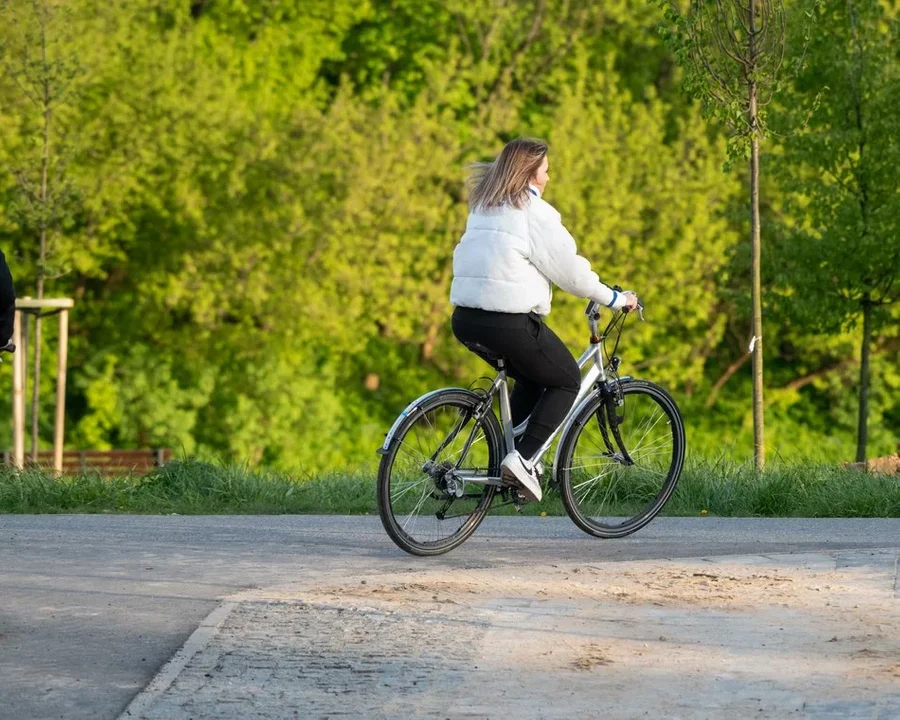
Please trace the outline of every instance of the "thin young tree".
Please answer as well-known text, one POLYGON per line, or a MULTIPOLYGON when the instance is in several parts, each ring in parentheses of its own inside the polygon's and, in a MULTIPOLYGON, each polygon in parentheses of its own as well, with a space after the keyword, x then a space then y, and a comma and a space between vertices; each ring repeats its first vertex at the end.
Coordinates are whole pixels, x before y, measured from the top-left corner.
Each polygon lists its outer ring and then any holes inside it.
MULTIPOLYGON (((65 104, 74 79, 80 74, 80 66, 72 53, 67 51, 66 37, 71 30, 70 15, 62 5, 46 0, 6 0, 0 4, 0 21, 5 27, 0 48, 3 75, 14 89, 23 143, 17 150, 17 162, 10 170, 17 183, 21 202, 15 213, 25 233, 35 235, 34 262, 36 299, 43 299, 46 283, 54 274, 51 263, 54 238, 69 206, 71 187, 65 176, 68 153, 62 143, 57 111, 65 104)), ((33 463, 37 461, 39 426, 39 397, 41 374, 42 327, 40 314, 36 314, 33 340, 34 354, 31 416, 32 426, 31 450, 33 463)))
POLYGON ((659 0, 665 18, 660 27, 661 33, 675 53, 676 61, 685 68, 684 88, 689 94, 701 102, 707 115, 725 123, 733 131, 729 141, 729 166, 738 159, 749 159, 749 185, 751 245, 751 278, 752 324, 749 350, 752 354, 754 453, 755 466, 760 471, 765 464, 761 275, 761 243, 759 198, 760 176, 759 162, 760 144, 766 133, 765 110, 779 89, 779 77, 785 57, 787 14, 782 0, 690 0, 687 10, 683 12, 674 0, 659 0))

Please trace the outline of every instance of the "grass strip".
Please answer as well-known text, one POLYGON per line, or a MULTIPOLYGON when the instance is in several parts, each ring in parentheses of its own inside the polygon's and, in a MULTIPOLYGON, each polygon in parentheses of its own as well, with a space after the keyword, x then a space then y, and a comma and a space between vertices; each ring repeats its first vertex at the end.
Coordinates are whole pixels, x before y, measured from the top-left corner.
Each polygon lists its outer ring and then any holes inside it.
MULTIPOLYGON (((148 475, 106 478, 91 474, 55 479, 45 472, 34 470, 18 472, 8 468, 0 470, 0 513, 264 514, 359 514, 376 512, 374 476, 365 474, 333 473, 301 479, 270 470, 251 470, 245 467, 188 460, 173 462, 148 475)), ((688 464, 663 514, 679 516, 702 515, 740 517, 900 517, 900 476, 868 473, 811 463, 773 463, 758 475, 750 465, 724 461, 699 460, 688 464)), ((542 503, 525 505, 524 514, 565 514, 558 494, 550 491, 542 503)), ((511 507, 497 509, 500 514, 515 512, 511 507)))

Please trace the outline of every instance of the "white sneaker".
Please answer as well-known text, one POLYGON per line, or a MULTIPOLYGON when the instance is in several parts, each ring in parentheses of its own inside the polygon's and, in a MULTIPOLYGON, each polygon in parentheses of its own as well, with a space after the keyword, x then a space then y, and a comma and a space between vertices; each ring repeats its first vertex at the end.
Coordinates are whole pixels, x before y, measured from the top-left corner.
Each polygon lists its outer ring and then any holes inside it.
POLYGON ((501 464, 501 473, 505 479, 510 480, 516 484, 526 498, 535 501, 540 502, 542 498, 542 493, 539 473, 532 463, 526 460, 516 451, 511 451, 504 459, 501 464))

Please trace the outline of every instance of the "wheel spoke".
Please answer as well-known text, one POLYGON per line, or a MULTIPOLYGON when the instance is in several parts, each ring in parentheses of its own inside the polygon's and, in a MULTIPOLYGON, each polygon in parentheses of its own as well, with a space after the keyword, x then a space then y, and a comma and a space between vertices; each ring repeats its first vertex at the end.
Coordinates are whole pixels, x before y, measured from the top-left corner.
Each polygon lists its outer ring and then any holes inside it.
POLYGON ((404 441, 399 441, 399 449, 400 449, 412 458, 416 459, 416 461, 422 464, 428 461, 428 457, 424 455, 417 449, 413 448, 404 441))
POLYGON ((427 484, 423 489, 422 494, 418 502, 412 512, 407 516, 407 520, 404 524, 402 529, 406 530, 410 519, 418 517, 418 512, 425 500, 429 494, 429 490, 427 484))
MULTIPOLYGON (((636 446, 640 446, 644 439, 647 435, 656 425, 660 421, 657 419, 653 424, 647 427, 640 439, 636 444, 636 446)), ((660 408, 660 419, 664 416, 664 412, 660 408)))
POLYGON ((610 466, 609 470, 604 473, 601 473, 590 478, 577 484, 572 486, 574 490, 588 484, 594 484, 598 480, 606 476, 612 472, 615 468, 610 466))
POLYGON ((392 492, 391 499, 392 497, 392 502, 396 502, 412 489, 418 486, 418 485, 427 481, 426 479, 422 479, 424 480, 415 481, 407 484, 403 489, 396 492, 392 492))

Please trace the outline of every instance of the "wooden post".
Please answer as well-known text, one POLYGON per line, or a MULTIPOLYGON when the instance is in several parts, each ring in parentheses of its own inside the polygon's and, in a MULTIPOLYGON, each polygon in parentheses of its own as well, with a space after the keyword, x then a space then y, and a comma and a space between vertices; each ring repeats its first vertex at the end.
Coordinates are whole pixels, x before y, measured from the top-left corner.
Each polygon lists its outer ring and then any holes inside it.
POLYGON ((24 314, 18 310, 15 312, 13 342, 18 350, 12 355, 13 371, 13 461, 15 467, 22 469, 24 463, 24 399, 23 374, 25 359, 22 353, 19 349, 22 337, 22 319, 24 314))
POLYGON ((58 364, 56 410, 54 441, 54 471, 57 476, 62 475, 63 459, 65 398, 67 367, 68 325, 68 309, 62 309, 59 316, 58 364))
MULTIPOLYGON (((27 312, 21 312, 20 319, 22 324, 20 334, 21 344, 16 344, 16 354, 21 356, 22 360, 22 378, 21 382, 24 401, 26 408, 23 418, 23 425, 28 423, 27 403, 28 391, 28 368, 30 328, 31 315, 27 312)), ((31 300, 31 296, 25 296, 22 300, 31 300)))
POLYGON ((72 298, 44 298, 40 299, 18 298, 16 302, 16 309, 13 343, 18 347, 13 357, 13 463, 20 468, 24 467, 25 399, 24 379, 25 375, 25 348, 21 347, 24 311, 60 311, 60 320, 59 372, 57 386, 56 422, 54 440, 54 466, 58 473, 62 468, 62 455, 64 424, 68 334, 68 310, 75 306, 72 298))

